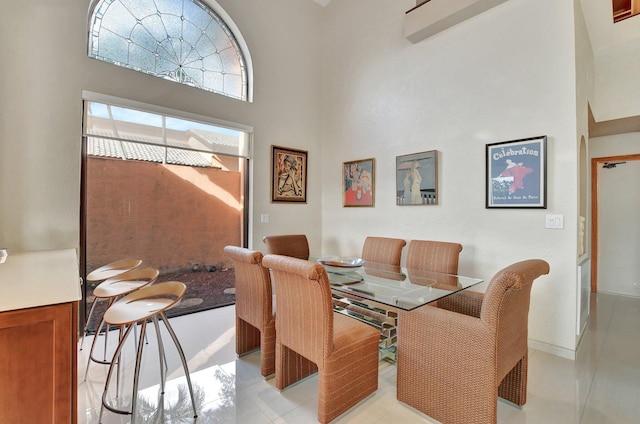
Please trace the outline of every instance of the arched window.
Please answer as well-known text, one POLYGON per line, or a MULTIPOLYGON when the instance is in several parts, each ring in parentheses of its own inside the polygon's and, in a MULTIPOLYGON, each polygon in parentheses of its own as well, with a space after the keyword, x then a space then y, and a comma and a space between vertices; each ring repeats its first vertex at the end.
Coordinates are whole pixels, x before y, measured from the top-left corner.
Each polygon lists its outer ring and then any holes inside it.
POLYGON ((246 62, 236 38, 225 21, 206 4, 198 0, 98 0, 93 8, 89 23, 89 40, 88 53, 90 57, 212 92, 243 100, 248 99, 248 87, 246 62))

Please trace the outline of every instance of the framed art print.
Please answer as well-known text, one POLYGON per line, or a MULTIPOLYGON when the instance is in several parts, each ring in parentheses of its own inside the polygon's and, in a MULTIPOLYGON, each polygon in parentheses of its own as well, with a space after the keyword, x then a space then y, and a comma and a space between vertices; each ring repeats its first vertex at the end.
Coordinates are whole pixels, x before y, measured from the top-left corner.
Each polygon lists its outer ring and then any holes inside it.
POLYGON ((486 208, 537 208, 546 209, 546 166, 547 136, 535 137, 491 144, 486 145, 486 208))
POLYGON ((438 204, 437 175, 437 160, 438 152, 435 150, 399 156, 396 157, 396 205, 434 205, 438 204))
POLYGON ((272 146, 272 181, 271 186, 272 202, 291 202, 306 203, 307 179, 307 151, 296 150, 277 146, 272 146))
POLYGON ((375 177, 375 159, 371 158, 356 161, 346 162, 343 163, 343 182, 342 186, 343 196, 343 207, 374 207, 375 177))

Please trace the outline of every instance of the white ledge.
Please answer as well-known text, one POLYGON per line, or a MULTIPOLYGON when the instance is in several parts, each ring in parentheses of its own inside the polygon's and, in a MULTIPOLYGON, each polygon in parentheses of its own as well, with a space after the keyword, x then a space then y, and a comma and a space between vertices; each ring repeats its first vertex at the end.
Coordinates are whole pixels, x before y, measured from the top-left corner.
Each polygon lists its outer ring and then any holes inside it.
POLYGON ((56 250, 16 253, 10 252, 4 264, 0 264, 0 312, 77 301, 81 299, 78 258, 75 249, 56 250))
POLYGON ((508 0, 431 0, 408 11, 405 16, 405 37, 414 44, 481 13, 500 4, 508 0))

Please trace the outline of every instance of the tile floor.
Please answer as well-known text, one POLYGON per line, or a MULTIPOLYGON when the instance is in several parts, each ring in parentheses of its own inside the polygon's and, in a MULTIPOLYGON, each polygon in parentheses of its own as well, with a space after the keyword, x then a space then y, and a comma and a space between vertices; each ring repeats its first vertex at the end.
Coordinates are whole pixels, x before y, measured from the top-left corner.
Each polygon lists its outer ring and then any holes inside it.
MULTIPOLYGON (((147 423, 316 423, 317 377, 312 377, 282 392, 274 388, 274 380, 263 380, 259 372, 259 352, 237 359, 234 350, 234 311, 232 306, 170 319, 185 351, 197 399, 198 419, 194 420, 188 395, 184 396, 185 379, 179 358, 161 324, 168 365, 167 387, 162 410, 158 411, 158 357, 153 326, 149 327, 141 374, 139 410, 144 411, 144 418, 137 421, 147 423)), ((590 328, 583 338, 576 362, 535 350, 530 351, 528 402, 522 410, 498 401, 498 423, 563 423, 597 424, 612 423, 637 423, 640 418, 640 299, 601 294, 592 297, 590 328)), ((380 366, 378 391, 335 421, 341 423, 432 423, 429 418, 399 403, 395 397, 396 366, 383 362, 380 366)), ((107 366, 92 363, 85 382, 85 367, 91 338, 87 338, 78 358, 79 397, 78 423, 97 423, 107 366)), ((131 375, 135 356, 132 344, 124 349, 123 359, 124 375, 131 375)), ((103 423, 129 423, 130 418, 105 411, 103 423)), ((122 391, 124 401, 130 398, 122 391)))

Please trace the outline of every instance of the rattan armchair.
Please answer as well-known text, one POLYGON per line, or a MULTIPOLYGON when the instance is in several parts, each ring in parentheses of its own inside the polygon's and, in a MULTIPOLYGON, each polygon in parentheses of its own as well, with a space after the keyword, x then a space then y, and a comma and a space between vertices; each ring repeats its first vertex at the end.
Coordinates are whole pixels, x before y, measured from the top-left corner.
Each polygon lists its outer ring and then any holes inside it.
POLYGON ((233 260, 235 275, 236 299, 235 311, 236 315, 236 354, 242 355, 261 347, 261 373, 265 378, 275 373, 275 319, 275 312, 272 307, 272 288, 269 270, 262 266, 263 253, 234 246, 226 246, 223 251, 233 260))
POLYGON ((399 267, 401 262, 402 248, 406 245, 406 241, 403 239, 368 236, 364 242, 361 256, 365 261, 377 264, 385 264, 399 267))
POLYGON ((528 356, 528 316, 531 285, 536 278, 549 272, 549 264, 542 260, 527 260, 510 265, 497 273, 490 282, 485 295, 459 296, 459 301, 448 304, 454 311, 428 305, 413 311, 401 311, 397 371, 397 399, 445 424, 497 423, 497 400, 499 396, 519 406, 526 404, 528 356))
POLYGON ((310 251, 307 237, 303 234, 296 234, 292 235, 278 235, 264 236, 263 241, 266 245, 268 254, 274 254, 294 257, 296 258, 308 260, 309 259, 310 251))
POLYGON ((322 424, 331 421, 377 390, 378 380, 378 346, 380 335, 378 330, 354 319, 333 312, 331 291, 326 271, 320 264, 280 255, 265 255, 263 265, 271 269, 278 298, 278 319, 276 323, 276 387, 281 390, 299 380, 313 370, 299 366, 309 360, 318 370, 318 419, 322 424))

